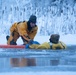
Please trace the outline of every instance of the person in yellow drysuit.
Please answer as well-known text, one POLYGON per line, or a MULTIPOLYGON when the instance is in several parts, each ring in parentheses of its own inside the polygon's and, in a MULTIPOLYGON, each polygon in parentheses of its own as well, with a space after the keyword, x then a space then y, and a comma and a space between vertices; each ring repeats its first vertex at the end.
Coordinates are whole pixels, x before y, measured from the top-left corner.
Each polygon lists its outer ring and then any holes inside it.
MULTIPOLYGON (((31 15, 28 21, 18 22, 14 23, 11 27, 10 30, 10 34, 11 32, 10 36, 6 36, 8 46, 9 45, 17 45, 17 43, 16 42, 19 37, 21 37, 23 41, 23 45, 30 44, 32 44, 33 41, 35 36, 36 36, 38 30, 38 26, 36 24, 37 17, 35 15, 31 15)), ((35 62, 35 61, 32 57, 31 59, 23 58, 10 58, 10 62, 12 67, 20 67, 29 66, 29 62, 30 64, 31 65, 36 65, 35 62)))
MULTIPOLYGON (((51 42, 45 42, 41 44, 35 44, 29 45, 29 48, 34 49, 55 49, 53 50, 60 49, 65 49, 66 48, 66 44, 65 44, 61 41, 59 41, 60 35, 58 34, 52 34, 50 37, 49 41, 51 42)), ((27 48, 27 45, 26 46, 27 48)))
POLYGON ((10 45, 17 45, 17 43, 16 42, 19 37, 21 37, 23 41, 23 43, 24 45, 28 43, 32 43, 32 42, 34 38, 37 33, 38 27, 36 24, 36 19, 38 18, 34 15, 31 15, 28 21, 18 22, 17 22, 12 25, 10 29, 10 34, 11 32, 10 36, 6 36, 7 41, 8 39, 7 44, 10 45))

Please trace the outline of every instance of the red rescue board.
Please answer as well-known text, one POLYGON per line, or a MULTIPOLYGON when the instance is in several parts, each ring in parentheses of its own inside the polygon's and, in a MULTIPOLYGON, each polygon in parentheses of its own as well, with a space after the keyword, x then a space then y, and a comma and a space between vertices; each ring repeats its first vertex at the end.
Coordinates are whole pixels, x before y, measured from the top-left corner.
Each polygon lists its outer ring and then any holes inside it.
POLYGON ((25 45, 0 45, 0 48, 25 48, 25 45))

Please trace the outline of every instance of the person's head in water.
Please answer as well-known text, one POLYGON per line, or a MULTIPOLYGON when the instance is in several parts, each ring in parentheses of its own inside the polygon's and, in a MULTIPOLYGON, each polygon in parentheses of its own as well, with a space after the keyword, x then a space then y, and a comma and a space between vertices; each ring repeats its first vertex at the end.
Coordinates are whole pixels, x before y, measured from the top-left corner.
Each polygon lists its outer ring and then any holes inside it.
POLYGON ((59 41, 60 35, 58 34, 52 34, 50 37, 49 41, 53 43, 58 43, 59 41))

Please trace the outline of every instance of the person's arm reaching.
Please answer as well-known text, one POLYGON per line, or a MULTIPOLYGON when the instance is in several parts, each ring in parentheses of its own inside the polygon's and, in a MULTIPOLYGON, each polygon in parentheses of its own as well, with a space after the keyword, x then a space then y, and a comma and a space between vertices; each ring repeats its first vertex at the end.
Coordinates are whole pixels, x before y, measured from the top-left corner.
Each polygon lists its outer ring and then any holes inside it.
POLYGON ((28 43, 32 42, 32 39, 30 39, 27 33, 27 25, 24 25, 27 23, 20 23, 19 25, 18 23, 17 29, 18 27, 18 31, 20 35, 21 37, 22 35, 23 39, 24 39, 28 41, 28 43))

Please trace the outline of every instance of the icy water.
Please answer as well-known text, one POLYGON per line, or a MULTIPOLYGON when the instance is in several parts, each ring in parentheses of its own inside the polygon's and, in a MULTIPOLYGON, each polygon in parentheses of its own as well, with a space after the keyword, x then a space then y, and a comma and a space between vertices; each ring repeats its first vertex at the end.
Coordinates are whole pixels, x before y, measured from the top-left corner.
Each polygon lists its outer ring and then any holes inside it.
POLYGON ((28 49, 12 49, 10 48, 6 49, 0 48, 0 61, 1 59, 0 64, 0 72, 11 72, 15 71, 13 72, 19 71, 17 72, 28 71, 76 71, 76 47, 75 45, 73 46, 68 46, 68 48, 64 50, 38 50, 30 49, 32 50, 28 49), (14 67, 12 65, 12 63, 18 64, 17 63, 23 60, 24 59, 26 64, 24 66, 16 67, 18 66, 14 67), (19 59, 18 62, 15 62, 15 58, 16 60, 19 59))

